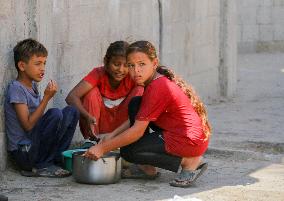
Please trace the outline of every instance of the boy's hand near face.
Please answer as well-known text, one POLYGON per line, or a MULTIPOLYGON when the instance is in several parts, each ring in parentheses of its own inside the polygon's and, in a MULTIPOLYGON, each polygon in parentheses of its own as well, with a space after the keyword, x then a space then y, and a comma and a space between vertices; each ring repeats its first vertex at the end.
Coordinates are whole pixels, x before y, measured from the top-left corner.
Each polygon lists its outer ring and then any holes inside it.
POLYGON ((30 113, 26 104, 14 104, 15 110, 20 121, 20 122, 23 127, 25 131, 29 131, 33 128, 36 123, 44 113, 44 109, 45 110, 47 105, 50 100, 56 93, 58 89, 58 87, 55 81, 54 80, 50 80, 44 92, 44 95, 42 100, 39 105, 33 113, 30 113))
POLYGON ((44 99, 45 97, 49 100, 55 95, 58 89, 57 83, 53 80, 50 80, 49 83, 48 83, 46 88, 44 92, 44 99))

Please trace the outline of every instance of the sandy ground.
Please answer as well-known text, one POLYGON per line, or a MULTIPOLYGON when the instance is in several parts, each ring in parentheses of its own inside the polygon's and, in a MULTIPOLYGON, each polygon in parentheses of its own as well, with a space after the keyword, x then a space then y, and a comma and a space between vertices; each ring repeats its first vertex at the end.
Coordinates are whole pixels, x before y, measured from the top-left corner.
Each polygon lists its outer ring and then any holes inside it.
POLYGON ((156 180, 152 181, 130 180, 121 180, 118 184, 104 185, 87 185, 75 183, 72 177, 61 179, 35 178, 24 178, 11 168, 0 176, 0 194, 8 196, 9 200, 39 200, 43 201, 56 200, 67 200, 124 201, 141 200, 170 201, 176 195, 188 200, 195 198, 206 201, 284 201, 284 125, 284 54, 260 54, 240 55, 238 63, 238 85, 236 97, 230 100, 208 105, 209 114, 214 130, 211 143, 204 160, 209 163, 209 169, 191 188, 183 189, 169 186, 168 182, 175 177, 174 173, 162 170, 162 176, 156 180))

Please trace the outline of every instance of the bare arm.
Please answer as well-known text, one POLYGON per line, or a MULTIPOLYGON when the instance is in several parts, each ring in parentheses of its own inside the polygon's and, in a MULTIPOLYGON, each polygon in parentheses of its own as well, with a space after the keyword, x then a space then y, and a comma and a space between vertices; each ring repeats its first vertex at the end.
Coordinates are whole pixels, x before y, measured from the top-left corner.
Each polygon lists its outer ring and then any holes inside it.
POLYGON ((82 98, 93 88, 93 86, 87 82, 83 80, 81 80, 69 93, 65 100, 67 104, 75 106, 79 111, 81 116, 85 122, 87 126, 86 131, 87 129, 87 135, 90 137, 92 137, 97 134, 93 132, 96 130, 93 128, 96 126, 94 126, 97 122, 96 118, 91 115, 84 107, 82 102, 82 98))
POLYGON ((120 134, 110 139, 92 147, 85 153, 85 156, 94 160, 96 160, 103 156, 104 154, 109 152, 110 151, 130 144, 136 141, 143 136, 144 133, 149 123, 149 121, 135 121, 134 125, 131 127, 127 129, 120 134))
POLYGON ((87 119, 91 117, 91 116, 85 108, 83 107, 81 99, 84 96, 93 88, 93 86, 87 82, 83 80, 82 80, 70 91, 65 100, 68 105, 72 105, 76 107, 79 111, 82 116, 87 119))
POLYGON ((57 85, 55 81, 50 81, 47 86, 44 92, 44 96, 42 100, 39 105, 33 113, 29 113, 28 106, 25 104, 14 103, 14 107, 18 118, 22 126, 25 131, 29 131, 32 129, 43 114, 48 103, 50 99, 54 96, 57 91, 57 85))
POLYGON ((108 140, 120 134, 131 126, 130 125, 129 119, 123 123, 113 131, 110 133, 100 135, 99 138, 103 139, 101 140, 103 141, 108 140))
POLYGON ((126 121, 112 132, 113 136, 115 136, 119 134, 120 134, 126 130, 130 127, 130 123, 129 119, 126 121))

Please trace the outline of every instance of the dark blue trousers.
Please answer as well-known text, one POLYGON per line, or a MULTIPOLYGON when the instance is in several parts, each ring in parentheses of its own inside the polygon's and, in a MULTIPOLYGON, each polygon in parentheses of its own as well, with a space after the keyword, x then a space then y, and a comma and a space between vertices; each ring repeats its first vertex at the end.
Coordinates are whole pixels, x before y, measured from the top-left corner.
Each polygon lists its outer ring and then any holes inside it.
POLYGON ((47 111, 40 119, 32 130, 30 134, 31 144, 28 150, 23 149, 22 145, 19 145, 19 149, 11 153, 17 164, 22 170, 31 170, 32 168, 36 168, 40 169, 61 162, 62 157, 61 152, 65 151, 69 146, 73 137, 79 118, 79 113, 77 109, 71 106, 68 106, 61 110, 57 108, 52 108, 47 111))

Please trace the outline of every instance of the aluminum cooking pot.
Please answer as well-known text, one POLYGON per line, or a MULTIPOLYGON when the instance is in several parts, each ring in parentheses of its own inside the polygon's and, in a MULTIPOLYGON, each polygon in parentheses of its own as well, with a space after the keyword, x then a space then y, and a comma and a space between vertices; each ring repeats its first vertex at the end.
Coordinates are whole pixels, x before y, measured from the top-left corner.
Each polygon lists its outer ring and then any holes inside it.
POLYGON ((115 152, 111 152, 105 155, 101 158, 96 161, 94 160, 89 159, 81 155, 85 152, 74 152, 72 158, 73 174, 72 174, 76 182, 90 184, 108 184, 115 183, 119 181, 121 177, 121 161, 120 154, 115 152))

